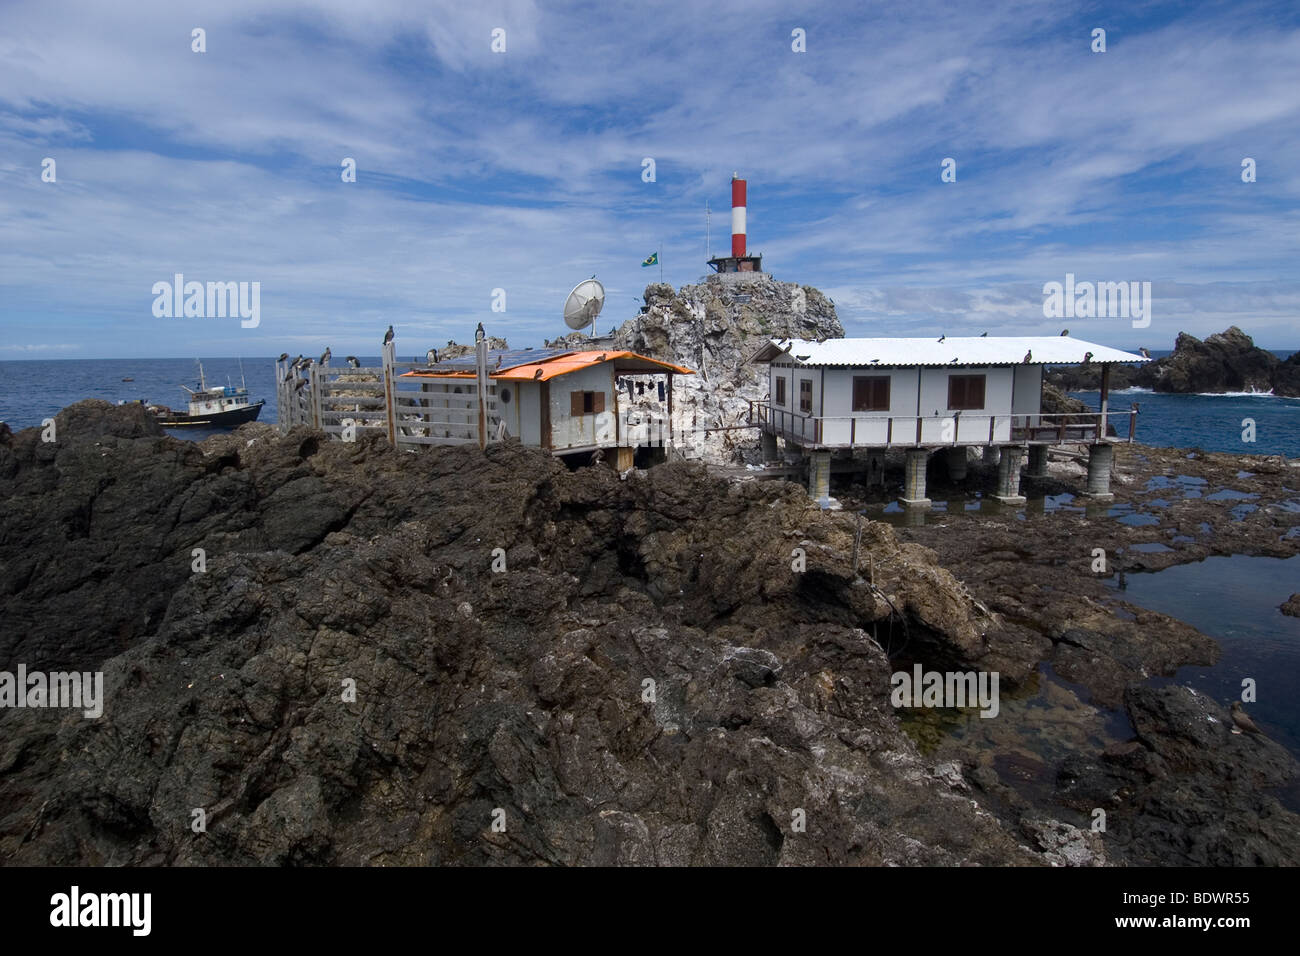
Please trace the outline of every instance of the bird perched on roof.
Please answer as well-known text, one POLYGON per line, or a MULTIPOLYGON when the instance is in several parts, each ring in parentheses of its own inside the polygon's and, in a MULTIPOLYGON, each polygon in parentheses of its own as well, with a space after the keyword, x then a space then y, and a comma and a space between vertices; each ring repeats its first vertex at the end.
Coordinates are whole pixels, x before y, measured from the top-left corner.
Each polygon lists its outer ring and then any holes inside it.
POLYGON ((1140 353, 1143 358, 1150 358, 1150 354, 1148 350, 1144 347, 1140 347, 1139 350, 1140 353))
POLYGON ((1232 720, 1235 725, 1233 733, 1239 733, 1244 732, 1254 734, 1261 734, 1262 732, 1249 715, 1245 712, 1241 701, 1234 701, 1230 708, 1232 720))
POLYGON ((871 364, 875 364, 879 363, 879 359, 877 358, 872 358, 871 360, 871 364))
POLYGON ((1089 364, 1093 356, 1093 352, 1089 351, 1084 355, 1082 364, 1086 366, 1089 364))
POLYGON ((395 336, 393 326, 390 324, 384 336, 382 344, 386 345, 392 342, 395 336))
POLYGON ((959 357, 955 357, 950 360, 950 364, 954 364, 958 362, 959 361, 959 357))
POLYGON ((277 361, 282 362, 288 360, 288 353, 282 353, 279 357, 277 361))
POLYGON ((981 333, 980 337, 987 337, 988 334, 987 331, 981 333))
POLYGON ((360 367, 359 359, 355 356, 347 356, 346 360, 350 367, 355 369, 360 367))
POLYGON ((1061 330, 1060 337, 1064 337, 1069 335, 1069 330, 1068 328, 1061 330))
POLYGON ((605 361, 606 353, 602 353, 596 357, 595 362, 599 363, 605 361))
POLYGON ((541 378, 544 370, 542 368, 538 368, 535 372, 533 377, 535 380, 541 378))
POLYGON ((485 331, 481 320, 477 325, 475 333, 475 342, 477 343, 485 338, 485 331))
POLYGON ((332 354, 331 349, 327 346, 325 350, 322 354, 319 360, 319 364, 323 366, 328 365, 330 358, 331 360, 332 354))
POLYGON ((438 363, 438 354, 436 348, 430 348, 426 354, 427 365, 432 365, 438 363))
POLYGON ((944 342, 946 338, 946 334, 941 334, 937 341, 940 343, 944 342))
POLYGON ((1022 361, 1022 364, 1029 364, 1032 360, 1032 350, 1028 350, 1022 361))

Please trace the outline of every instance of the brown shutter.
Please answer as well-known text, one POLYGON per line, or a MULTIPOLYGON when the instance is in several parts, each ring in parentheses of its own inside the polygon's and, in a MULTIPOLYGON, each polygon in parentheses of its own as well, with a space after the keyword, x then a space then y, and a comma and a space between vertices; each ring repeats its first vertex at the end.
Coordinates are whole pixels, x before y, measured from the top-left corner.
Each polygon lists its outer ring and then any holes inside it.
POLYGON ((605 412, 605 393, 602 391, 593 392, 593 412, 597 414, 605 412))
POLYGON ((584 413, 584 393, 581 391, 573 391, 571 394, 571 415, 574 417, 581 417, 584 413))

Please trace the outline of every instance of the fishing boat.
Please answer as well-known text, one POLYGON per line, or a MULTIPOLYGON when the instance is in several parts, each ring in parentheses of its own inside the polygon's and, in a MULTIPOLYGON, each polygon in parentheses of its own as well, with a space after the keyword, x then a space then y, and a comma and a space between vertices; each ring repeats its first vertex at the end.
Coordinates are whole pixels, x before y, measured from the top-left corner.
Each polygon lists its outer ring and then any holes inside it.
POLYGON ((197 362, 199 370, 199 380, 197 389, 180 386, 189 396, 188 413, 183 413, 161 405, 150 405, 149 409, 163 427, 179 427, 196 426, 214 428, 232 428, 257 419, 265 402, 260 400, 254 403, 250 402, 241 367, 241 386, 207 386, 201 362, 197 362))

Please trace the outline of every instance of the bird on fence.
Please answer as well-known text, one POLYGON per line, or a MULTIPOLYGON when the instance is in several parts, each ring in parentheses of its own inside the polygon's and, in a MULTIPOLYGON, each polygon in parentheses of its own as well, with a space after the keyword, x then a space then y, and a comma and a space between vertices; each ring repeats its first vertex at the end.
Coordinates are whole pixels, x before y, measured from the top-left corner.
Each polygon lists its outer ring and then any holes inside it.
POLYGON ((392 342, 395 338, 393 327, 391 323, 384 336, 382 344, 386 345, 392 342))
POLYGON ((1060 337, 1064 337, 1069 335, 1069 330, 1068 328, 1061 330, 1060 337))
POLYGON ((1234 701, 1231 706, 1231 715, 1235 728, 1232 733, 1239 733, 1243 731, 1253 734, 1261 734, 1262 732, 1252 719, 1245 712, 1241 701, 1234 701))
POLYGON ((332 356, 331 348, 327 346, 325 350, 320 357, 319 362, 320 366, 327 366, 332 356))
POLYGON ((1148 350, 1144 347, 1140 347, 1139 350, 1140 353, 1143 358, 1150 358, 1150 354, 1148 350))
POLYGON ((1022 361, 1022 364, 1029 364, 1032 360, 1032 350, 1028 350, 1022 361))
POLYGON ((430 348, 426 354, 427 365, 435 365, 438 361, 438 354, 436 348, 430 348))
POLYGON ((292 379, 294 374, 295 368, 294 366, 290 366, 285 375, 283 381, 288 382, 292 379))
POLYGON ((279 357, 277 361, 282 362, 288 360, 288 353, 282 353, 279 357))
POLYGON ((307 383, 307 379, 299 379, 294 386, 295 390, 301 390, 307 383))
POLYGON ((294 370, 300 368, 303 360, 303 355, 301 354, 292 362, 291 366, 294 370))
POLYGON ((475 343, 482 341, 485 337, 485 331, 481 320, 477 325, 475 333, 475 343))
POLYGON ((346 360, 350 367, 354 368, 359 368, 360 364, 358 358, 354 356, 347 356, 346 360))

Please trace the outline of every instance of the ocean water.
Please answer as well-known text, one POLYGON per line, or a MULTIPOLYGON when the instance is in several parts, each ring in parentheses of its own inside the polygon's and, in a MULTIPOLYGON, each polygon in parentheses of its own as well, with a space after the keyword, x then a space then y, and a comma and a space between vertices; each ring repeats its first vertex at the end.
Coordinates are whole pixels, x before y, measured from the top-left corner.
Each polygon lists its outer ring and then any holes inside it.
MULTIPOLYGON (((194 359, 184 359, 132 359, 0 361, 0 420, 8 423, 13 430, 34 426, 78 400, 96 398, 114 403, 139 399, 184 410, 189 398, 180 386, 197 387, 199 370, 194 359)), ((277 417, 274 358, 204 358, 203 365, 207 385, 239 385, 243 375, 251 401, 266 401, 258 421, 274 425, 277 417)), ((176 437, 198 440, 209 436, 211 431, 187 428, 170 430, 176 437)), ((359 357, 363 366, 378 366, 381 361, 378 356, 359 357)))
MULTIPOLYGON (((1186 448, 1198 447, 1206 451, 1246 454, 1283 455, 1300 458, 1300 398, 1284 398, 1260 394, 1199 395, 1172 395, 1136 389, 1111 392, 1110 407, 1116 411, 1127 411, 1132 402, 1139 404, 1135 441, 1156 446, 1186 448), (1254 422, 1254 443, 1242 441, 1247 419, 1254 422)), ((1099 392, 1069 392, 1095 409, 1099 407, 1099 392)), ((1123 435, 1127 431, 1127 420, 1114 423, 1123 435)))

